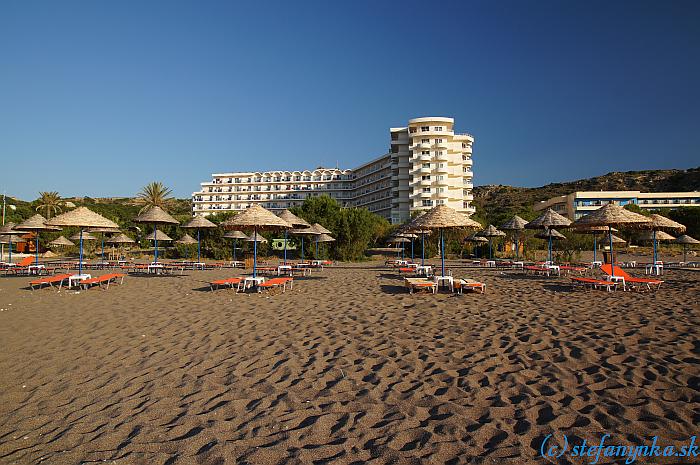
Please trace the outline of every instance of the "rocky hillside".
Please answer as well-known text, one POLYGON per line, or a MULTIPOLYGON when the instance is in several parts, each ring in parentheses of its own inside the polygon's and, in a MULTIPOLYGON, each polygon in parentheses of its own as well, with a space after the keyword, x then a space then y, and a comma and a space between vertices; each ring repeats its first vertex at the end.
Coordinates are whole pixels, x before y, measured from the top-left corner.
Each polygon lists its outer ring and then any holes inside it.
POLYGON ((532 206, 537 202, 556 196, 568 194, 575 191, 620 190, 636 190, 650 192, 675 191, 700 191, 700 167, 684 170, 653 170, 643 171, 613 172, 597 177, 562 183, 554 183, 535 188, 528 188, 498 185, 479 186, 474 188, 474 202, 477 208, 477 216, 494 221, 506 216, 517 213, 526 216, 531 216, 532 206))

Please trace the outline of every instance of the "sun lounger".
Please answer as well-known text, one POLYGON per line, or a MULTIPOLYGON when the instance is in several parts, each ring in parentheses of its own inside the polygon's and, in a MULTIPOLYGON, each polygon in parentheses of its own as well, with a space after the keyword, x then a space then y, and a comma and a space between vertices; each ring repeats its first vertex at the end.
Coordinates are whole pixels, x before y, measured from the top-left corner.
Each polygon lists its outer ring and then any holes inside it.
POLYGON ((119 280, 119 284, 123 284, 123 280, 126 274, 118 273, 112 273, 104 275, 98 277, 81 280, 79 284, 82 288, 86 290, 91 287, 95 285, 101 288, 104 284, 106 291, 109 287, 110 283, 116 283, 117 280, 119 280))
POLYGON ((587 270, 587 268, 583 267, 567 265, 565 266, 560 266, 560 270, 566 274, 578 273, 579 275, 583 275, 587 270))
POLYGON ((53 288, 54 285, 58 285, 58 290, 60 290, 64 282, 72 275, 68 274, 57 275, 38 279, 31 281, 29 284, 32 291, 37 287, 40 288, 45 285, 53 288))
POLYGON ((236 285, 236 290, 237 292, 241 290, 242 282, 243 282, 242 278, 233 277, 235 278, 229 278, 210 282, 210 289, 213 291, 215 287, 218 288, 222 286, 228 286, 232 289, 236 285))
MULTIPOLYGON (((628 285, 632 288, 638 290, 642 290, 645 288, 650 291, 659 289, 663 281, 657 279, 643 278, 637 278, 630 275, 622 269, 616 266, 614 268, 614 277, 620 277, 624 280, 622 285, 626 288, 628 285)), ((605 264, 599 268, 609 277, 613 275, 613 269, 611 264, 605 264)))
POLYGON ((605 288, 609 292, 616 289, 618 283, 613 281, 601 280, 593 278, 581 277, 570 277, 573 287, 589 288, 593 289, 600 288, 605 288))
POLYGON ((289 284, 291 290, 292 289, 293 283, 293 279, 289 277, 280 277, 276 278, 272 278, 261 283, 257 286, 259 293, 263 289, 271 289, 282 288, 282 292, 285 292, 287 284, 289 284))
POLYGON ((474 280, 468 279, 455 279, 453 284, 456 291, 461 295, 465 289, 470 290, 478 290, 482 295, 485 291, 485 284, 474 280))
POLYGON ((432 279, 420 278, 405 278, 405 285, 408 289, 411 294, 415 291, 425 290, 429 290, 433 293, 437 293, 438 285, 436 281, 432 279))

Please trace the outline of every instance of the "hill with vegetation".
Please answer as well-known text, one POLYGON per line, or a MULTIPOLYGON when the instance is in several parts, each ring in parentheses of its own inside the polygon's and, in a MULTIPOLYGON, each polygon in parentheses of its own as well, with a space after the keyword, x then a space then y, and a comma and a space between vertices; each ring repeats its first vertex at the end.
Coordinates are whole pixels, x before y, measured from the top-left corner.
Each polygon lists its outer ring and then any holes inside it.
POLYGON ((516 213, 526 219, 531 219, 535 217, 533 207, 536 203, 557 196, 569 194, 576 191, 594 191, 635 190, 646 192, 700 191, 700 167, 684 170, 657 170, 618 172, 613 172, 600 176, 568 182, 554 183, 539 187, 532 188, 518 187, 503 185, 492 185, 478 186, 474 188, 474 203, 477 209, 477 218, 489 223, 499 224, 516 213))

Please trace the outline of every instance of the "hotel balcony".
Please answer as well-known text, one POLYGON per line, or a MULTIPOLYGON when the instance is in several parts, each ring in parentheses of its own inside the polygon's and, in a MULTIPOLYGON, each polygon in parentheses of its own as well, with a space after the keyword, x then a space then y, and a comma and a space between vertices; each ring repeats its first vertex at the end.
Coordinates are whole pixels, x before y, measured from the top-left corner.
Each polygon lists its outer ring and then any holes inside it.
POLYGON ((419 166, 410 171, 411 174, 416 175, 423 175, 423 174, 427 175, 431 174, 432 170, 432 168, 419 166))
POLYGON ((448 149, 448 144, 444 139, 443 142, 441 142, 435 143, 434 147, 438 149, 448 149))
POLYGON ((439 186, 449 186, 450 182, 450 181, 447 176, 444 176, 443 179, 436 179, 433 183, 434 185, 439 186))
POLYGON ((446 174, 449 173, 449 168, 447 164, 444 164, 441 168, 439 165, 434 168, 434 171, 438 173, 442 173, 446 174))
POLYGON ((434 159, 440 161, 448 161, 449 159, 449 157, 446 151, 441 154, 442 155, 436 154, 435 153, 434 159))

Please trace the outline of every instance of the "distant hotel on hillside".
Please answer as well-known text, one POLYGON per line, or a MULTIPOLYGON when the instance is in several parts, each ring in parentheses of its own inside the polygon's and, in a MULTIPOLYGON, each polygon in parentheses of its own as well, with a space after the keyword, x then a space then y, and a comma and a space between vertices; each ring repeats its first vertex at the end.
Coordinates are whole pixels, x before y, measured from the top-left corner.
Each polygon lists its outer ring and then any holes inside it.
POLYGON ((275 211, 301 205, 305 199, 313 196, 328 195, 345 207, 363 207, 397 224, 409 219, 412 212, 429 209, 437 205, 446 205, 465 213, 474 213, 472 190, 473 186, 472 155, 473 135, 454 133, 454 120, 443 116, 410 119, 407 127, 390 128, 390 151, 354 169, 320 168, 311 170, 213 173, 211 181, 201 183, 201 189, 193 194, 193 214, 207 214, 231 211, 242 211, 255 203, 275 211))
POLYGON ((644 193, 637 191, 578 191, 567 195, 555 197, 535 204, 534 210, 539 211, 550 208, 570 219, 575 220, 611 202, 623 206, 629 204, 635 204, 644 209, 673 208, 695 206, 700 208, 700 192, 678 192, 644 193))

